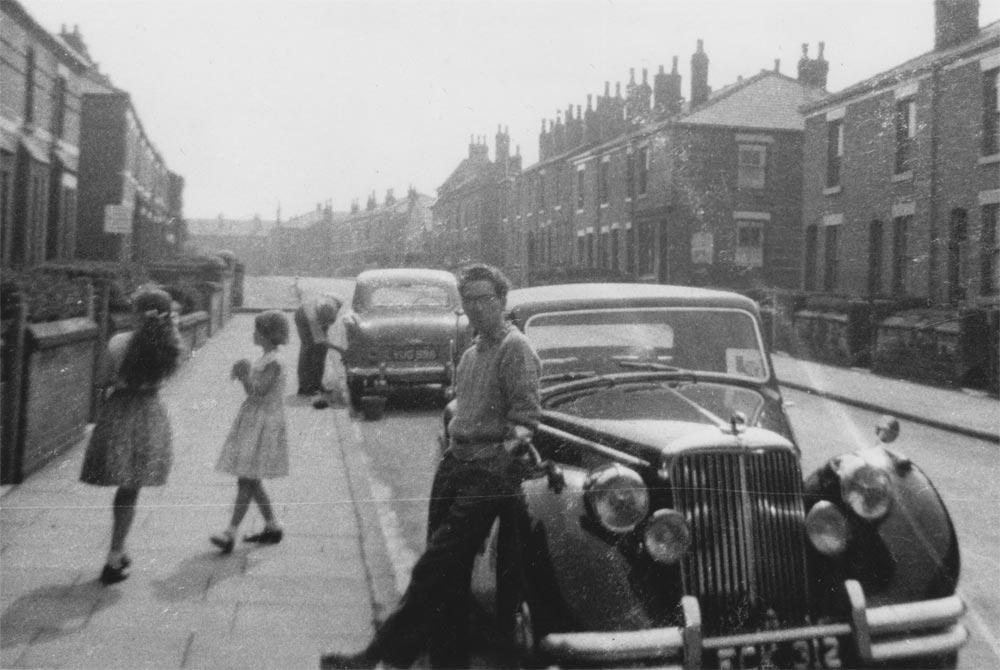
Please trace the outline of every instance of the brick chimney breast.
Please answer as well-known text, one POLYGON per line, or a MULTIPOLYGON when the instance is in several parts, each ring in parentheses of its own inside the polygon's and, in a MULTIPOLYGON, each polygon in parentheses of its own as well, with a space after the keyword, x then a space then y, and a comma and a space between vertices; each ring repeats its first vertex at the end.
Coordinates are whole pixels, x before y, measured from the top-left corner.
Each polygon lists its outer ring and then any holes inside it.
POLYGON ((934 4, 935 14, 935 50, 942 50, 962 43, 976 36, 979 30, 979 0, 935 0, 934 4))
POLYGON ((704 51, 702 39, 698 39, 696 52, 692 55, 691 62, 691 94, 690 103, 692 108, 698 107, 707 101, 710 90, 708 86, 708 73, 709 59, 704 51))

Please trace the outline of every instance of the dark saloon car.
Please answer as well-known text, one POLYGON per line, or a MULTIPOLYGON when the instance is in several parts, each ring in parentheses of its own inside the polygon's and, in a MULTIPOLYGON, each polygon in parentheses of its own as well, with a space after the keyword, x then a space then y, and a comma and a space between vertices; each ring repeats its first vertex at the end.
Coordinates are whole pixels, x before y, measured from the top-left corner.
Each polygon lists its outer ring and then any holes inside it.
POLYGON ((931 482, 915 463, 885 444, 898 434, 898 423, 887 417, 879 441, 831 459, 816 472, 802 476, 799 450, 786 416, 754 302, 737 294, 680 287, 634 284, 577 284, 513 290, 507 299, 511 319, 534 344, 543 362, 543 419, 534 437, 521 494, 501 517, 474 568, 473 589, 477 599, 496 619, 513 661, 526 665, 685 668, 953 667, 968 633, 960 620, 965 606, 956 592, 960 559, 952 522, 931 482))
POLYGON ((456 277, 451 273, 441 270, 414 268, 366 270, 358 275, 351 309, 343 317, 347 346, 344 362, 351 401, 357 407, 382 407, 387 390, 393 386, 435 384, 446 386, 451 382, 457 357, 468 341, 468 323, 461 311, 456 277))

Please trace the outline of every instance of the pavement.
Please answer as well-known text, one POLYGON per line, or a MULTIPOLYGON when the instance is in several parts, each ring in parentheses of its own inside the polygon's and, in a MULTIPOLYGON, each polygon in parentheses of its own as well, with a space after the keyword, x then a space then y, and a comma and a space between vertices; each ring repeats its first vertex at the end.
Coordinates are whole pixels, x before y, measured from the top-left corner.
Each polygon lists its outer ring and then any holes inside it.
MULTIPOLYGON (((315 410, 307 399, 287 396, 292 471, 289 477, 265 482, 287 534, 279 545, 259 547, 239 543, 232 555, 220 556, 207 539, 226 525, 235 491, 234 478, 213 471, 216 456, 244 394, 228 377, 232 360, 259 355, 251 343, 252 315, 240 314, 202 347, 161 392, 173 423, 175 463, 167 486, 143 490, 128 547, 133 561, 130 579, 106 588, 97 581, 110 534, 112 489, 86 486, 77 481, 85 440, 17 486, 3 487, 0 508, 0 660, 2 668, 316 668, 320 653, 329 648, 350 649, 362 646, 398 595, 363 461, 361 433, 341 402, 329 410, 315 410)), ((836 368, 776 354, 775 368, 788 387, 808 390, 864 407, 998 442, 998 400, 987 396, 879 378, 866 371, 836 368)), ((254 509, 240 529, 246 533, 258 531, 264 524, 254 509)), ((288 369, 294 371, 295 339, 282 351, 288 369)))

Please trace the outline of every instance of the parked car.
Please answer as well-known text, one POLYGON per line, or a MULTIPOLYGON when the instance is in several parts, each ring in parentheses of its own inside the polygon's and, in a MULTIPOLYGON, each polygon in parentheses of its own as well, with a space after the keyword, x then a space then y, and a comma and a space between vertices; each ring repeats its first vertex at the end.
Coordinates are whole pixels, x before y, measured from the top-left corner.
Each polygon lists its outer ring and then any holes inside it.
POLYGON ((367 418, 378 418, 381 414, 389 388, 407 385, 439 384, 444 388, 450 384, 457 358, 468 339, 468 321, 461 311, 456 277, 447 271, 416 268, 366 270, 358 275, 351 308, 343 317, 347 346, 344 358, 347 383, 352 405, 363 410, 367 418))
POLYGON ((951 519, 932 483, 919 467, 887 444, 898 435, 898 422, 888 417, 879 428, 879 441, 831 459, 817 471, 803 478, 800 454, 763 339, 756 303, 736 294, 683 287, 631 284, 577 284, 512 290, 507 300, 511 320, 534 344, 543 362, 542 419, 534 437, 528 474, 514 503, 501 516, 474 567, 473 596, 497 623, 512 664, 582 667, 753 668, 871 667, 954 667, 968 633, 960 620, 965 605, 956 592, 960 555, 951 519))

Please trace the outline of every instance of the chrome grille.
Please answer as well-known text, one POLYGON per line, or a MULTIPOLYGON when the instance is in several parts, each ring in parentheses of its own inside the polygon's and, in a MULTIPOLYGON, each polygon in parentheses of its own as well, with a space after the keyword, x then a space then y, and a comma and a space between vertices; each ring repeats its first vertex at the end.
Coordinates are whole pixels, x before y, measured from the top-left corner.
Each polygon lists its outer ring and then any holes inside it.
POLYGON ((737 452, 695 452, 678 456, 670 469, 675 508, 686 516, 692 531, 692 548, 681 564, 685 591, 700 598, 705 634, 749 630, 768 625, 768 620, 791 624, 803 622, 808 611, 805 560, 804 514, 800 466, 796 454, 783 450, 748 450, 737 452))

